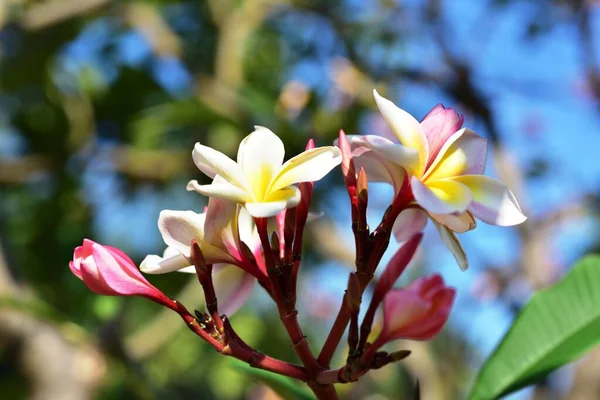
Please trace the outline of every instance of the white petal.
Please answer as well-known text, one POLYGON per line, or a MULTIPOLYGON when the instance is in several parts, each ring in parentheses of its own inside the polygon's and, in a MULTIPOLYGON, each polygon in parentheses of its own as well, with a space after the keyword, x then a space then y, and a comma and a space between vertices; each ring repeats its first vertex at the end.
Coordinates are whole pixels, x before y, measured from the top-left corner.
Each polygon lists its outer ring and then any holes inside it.
POLYGON ((429 155, 427 139, 419 122, 407 112, 399 108, 392 102, 382 97, 374 89, 373 94, 378 107, 382 115, 394 132, 401 144, 411 148, 417 150, 419 157, 419 169, 413 173, 421 176, 424 171, 429 155))
POLYGON ((334 168, 341 163, 342 158, 340 149, 332 146, 326 146, 307 150, 292 158, 283 164, 276 177, 275 177, 269 190, 270 193, 300 182, 313 182, 321 179, 326 175, 334 168))
POLYGON ((285 152, 283 143, 280 138, 267 128, 256 126, 254 132, 244 138, 239 147, 237 161, 246 175, 247 179, 252 175, 264 174, 268 175, 272 178, 279 169, 283 163, 285 152))
POLYGON ((406 174, 404 169, 398 165, 390 162, 378 153, 372 150, 368 150, 357 156, 353 157, 354 162, 357 170, 360 170, 361 166, 365 170, 369 182, 384 182, 392 184, 396 192, 401 188, 406 174))
POLYGON ((259 238, 256 226, 252 217, 244 207, 239 210, 238 221, 238 225, 240 240, 242 241, 252 250, 259 248, 260 244, 260 238, 259 238))
POLYGON ((180 253, 168 258, 164 258, 157 255, 148 255, 142 262, 139 267, 142 272, 149 274, 162 274, 180 270, 190 265, 189 260, 180 253))
POLYGON ((466 255, 462 246, 456 234, 444 226, 433 220, 433 222, 440 234, 441 239, 446 246, 452 253, 459 266, 463 271, 468 269, 468 261, 466 255))
POLYGON ((186 190, 191 191, 195 191, 209 197, 214 197, 243 204, 247 201, 251 201, 252 197, 247 192, 242 189, 227 182, 208 184, 210 185, 200 185, 196 180, 192 180, 186 185, 186 190))
POLYGON ((408 208, 401 212, 394 223, 393 232, 397 241, 401 243, 407 241, 417 233, 422 232, 428 222, 428 214, 419 208, 408 208))
POLYGON ((238 164, 222 153, 199 143, 196 143, 192 154, 194 162, 199 169, 207 175, 213 177, 217 174, 221 176, 233 185, 243 189, 248 189, 248 184, 241 168, 238 164))
POLYGON ((383 137, 371 135, 370 135, 352 137, 351 142, 353 150, 353 155, 358 156, 361 154, 357 152, 361 146, 376 152, 392 163, 405 169, 414 175, 419 175, 420 161, 418 151, 409 147, 405 146, 401 144, 397 144, 383 137))
POLYGON ((190 256, 190 248, 192 239, 201 242, 204 238, 204 227, 205 215, 196 213, 192 211, 184 211, 164 210, 159 214, 158 224, 159 230, 165 243, 169 246, 173 247, 186 256, 190 256))
POLYGON ((467 175, 453 178, 454 181, 460 182, 468 187, 473 194, 473 201, 469 209, 477 218, 489 224, 501 226, 512 226, 524 222, 527 218, 523 213, 513 193, 502 183, 492 178, 481 175, 467 175))
POLYGON ((473 197, 468 187, 455 181, 447 180, 429 182, 425 185, 415 177, 412 177, 411 182, 412 191, 416 201, 419 205, 429 212, 439 214, 461 213, 467 210, 473 199, 473 197))

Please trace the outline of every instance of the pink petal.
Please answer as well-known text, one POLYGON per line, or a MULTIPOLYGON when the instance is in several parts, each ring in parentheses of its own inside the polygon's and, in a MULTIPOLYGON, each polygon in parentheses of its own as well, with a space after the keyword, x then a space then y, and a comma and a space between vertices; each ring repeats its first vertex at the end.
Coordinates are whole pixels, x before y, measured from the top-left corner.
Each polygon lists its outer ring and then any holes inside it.
POLYGON ((99 244, 94 244, 93 249, 93 254, 99 273, 99 277, 98 282, 107 286, 111 290, 113 295, 146 295, 151 296, 155 295, 158 290, 151 286, 141 275, 141 274, 134 265, 122 265, 121 260, 117 260, 109 251, 99 244), (134 269, 137 274, 133 273, 134 269))
POLYGON ((428 163, 428 167, 436 158, 442 147, 451 136, 461 128, 464 121, 464 117, 451 108, 446 109, 442 104, 438 104, 426 115, 421 123, 421 126, 428 140, 430 153, 428 163))
POLYGON ((251 294, 255 280, 253 276, 235 266, 227 264, 217 264, 215 267, 214 279, 216 292, 218 301, 219 313, 231 316, 245 304, 251 294))
POLYGON ((393 232, 397 242, 401 243, 409 239, 419 232, 422 232, 426 225, 428 220, 428 214, 419 208, 408 208, 401 212, 394 223, 393 232))
POLYGON ((483 174, 485 168, 487 157, 487 140, 481 137, 471 130, 464 128, 451 135, 444 144, 440 150, 437 156, 430 165, 423 179, 432 180, 437 180, 467 174, 483 174))

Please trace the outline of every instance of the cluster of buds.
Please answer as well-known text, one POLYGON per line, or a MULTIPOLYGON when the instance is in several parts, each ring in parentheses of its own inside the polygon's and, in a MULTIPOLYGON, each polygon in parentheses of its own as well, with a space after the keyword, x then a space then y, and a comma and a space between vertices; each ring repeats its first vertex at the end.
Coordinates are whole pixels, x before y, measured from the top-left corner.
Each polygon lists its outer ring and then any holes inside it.
POLYGON ((196 143, 192 155, 197 168, 214 180, 207 186, 192 180, 186 188, 209 197, 208 206, 203 212, 165 210, 160 214, 158 226, 167 247, 163 256, 148 255, 138 268, 123 251, 86 240, 76 250, 69 268, 94 292, 105 295, 142 296, 178 312, 191 330, 220 352, 247 362, 252 366, 305 381, 319 399, 337 399, 334 384, 356 381, 368 371, 405 358, 409 351, 389 353, 380 350, 387 343, 396 339, 429 340, 446 325, 454 301, 455 290, 446 286, 440 274, 418 279, 404 288, 394 288, 395 283, 409 264, 421 242, 425 225, 430 218, 463 270, 469 264, 456 234, 476 228, 475 218, 496 225, 514 225, 526 220, 513 194, 502 183, 483 175, 487 150, 486 141, 463 126, 463 116, 438 104, 419 122, 374 91, 377 106, 397 138, 397 142, 378 136, 347 136, 340 130, 336 146, 315 147, 311 139, 304 152, 284 162, 284 147, 280 139, 267 128, 259 127, 241 142, 236 161, 211 148, 196 143), (301 263, 303 232, 308 219, 314 183, 340 164, 350 201, 355 248, 355 270, 349 276, 348 285, 337 316, 320 352, 313 353, 299 323, 296 305, 296 286, 301 263), (255 282, 259 283, 277 306, 279 315, 302 366, 267 356, 250 347, 236 333, 227 317, 245 303, 255 282), (204 292, 207 312, 196 311, 193 316, 182 304, 168 297, 146 280, 139 270, 150 275, 175 271, 195 273, 204 292), (371 230, 367 220, 370 182, 388 182, 394 189, 394 198, 376 228, 371 230), (401 245, 375 283, 372 297, 361 322, 359 318, 363 294, 377 275, 376 271, 393 235, 401 245), (331 360, 348 327, 348 353, 345 365, 335 370, 330 367, 331 360), (369 342, 377 311, 383 307, 383 327, 374 342, 369 342))

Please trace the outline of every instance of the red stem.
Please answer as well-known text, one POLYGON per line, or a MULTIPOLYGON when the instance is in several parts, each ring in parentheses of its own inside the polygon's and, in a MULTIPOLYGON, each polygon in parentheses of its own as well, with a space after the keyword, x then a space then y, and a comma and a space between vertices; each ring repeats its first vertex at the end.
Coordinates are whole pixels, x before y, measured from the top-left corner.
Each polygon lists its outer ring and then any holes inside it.
MULTIPOLYGON (((412 195, 409 184, 406 178, 402 187, 396 196, 391 206, 384 215, 380 224, 370 237, 365 237, 360 229, 354 229, 357 252, 356 262, 357 272, 361 286, 361 296, 373 277, 373 275, 384 253, 388 246, 393 224, 399 214, 412 200, 412 195), (363 264, 366 257, 366 266, 363 264), (368 255, 363 253, 368 251, 368 255), (371 243, 367 242, 371 239, 371 243)), ((332 358, 350 320, 351 315, 347 301, 346 295, 345 295, 333 325, 320 353, 317 360, 320 365, 329 367, 332 358)), ((353 225, 358 227, 358 222, 359 216, 353 214, 353 225)), ((349 190, 351 201, 353 193, 349 190)))

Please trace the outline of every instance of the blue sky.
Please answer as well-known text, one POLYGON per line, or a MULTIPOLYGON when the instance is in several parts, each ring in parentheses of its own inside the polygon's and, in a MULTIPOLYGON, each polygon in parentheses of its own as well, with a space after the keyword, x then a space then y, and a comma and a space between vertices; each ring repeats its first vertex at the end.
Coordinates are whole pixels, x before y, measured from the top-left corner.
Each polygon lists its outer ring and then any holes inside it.
MULTIPOLYGON (((524 170, 541 158, 548 161, 550 171, 546 176, 529 181, 526 187, 526 202, 532 216, 542 215, 549 210, 560 208, 581 194, 600 188, 600 163, 598 159, 600 121, 597 107, 582 91, 584 72, 581 68, 580 48, 573 45, 579 39, 571 24, 559 24, 553 30, 533 40, 524 40, 526 22, 535 5, 520 3, 501 12, 491 11, 487 1, 454 0, 445 2, 444 17, 448 24, 453 54, 468 61, 472 65, 478 83, 490 100, 498 117, 496 121, 506 146, 524 170)), ((483 355, 490 353, 509 326, 511 315, 504 304, 496 302, 476 303, 469 294, 483 262, 492 254, 509 264, 514 258, 519 244, 511 228, 489 227, 481 223, 477 230, 462 236, 472 267, 467 273, 460 272, 450 254, 445 251, 434 230, 429 227, 424 245, 427 252, 436 248, 435 271, 441 271, 448 283, 460 289, 457 306, 451 320, 451 326, 462 331, 483 355)), ((184 192, 185 182, 172 182, 164 193, 144 188, 131 199, 120 198, 117 179, 97 169, 86 172, 86 187, 90 200, 95 202, 99 216, 97 225, 98 241, 125 242, 131 251, 140 254, 154 252, 162 245, 155 222, 160 210, 168 208, 202 210, 203 204, 196 194, 184 192)), ((186 97, 192 80, 191 72, 178 60, 170 58, 151 58, 150 48, 139 33, 130 30, 116 40, 117 51, 122 63, 137 67, 144 65, 150 69, 159 83, 173 95, 186 97)), ((84 66, 93 65, 107 82, 115 77, 114 67, 104 62, 99 51, 112 36, 113 20, 103 19, 89 25, 77 39, 64 49, 63 68, 74 73, 84 66)), ((440 59, 431 34, 424 29, 416 34, 407 36, 406 43, 384 62, 437 71, 440 59)), ((432 87, 405 83, 390 94, 397 104, 420 118, 437 102, 461 108, 432 87)), ((563 263, 569 264, 582 253, 591 242, 590 238, 598 234, 598 225, 592 221, 583 221, 575 226, 565 226, 554 242, 563 263)), ((326 91, 331 82, 325 51, 323 58, 299 66, 292 71, 289 79, 299 79, 321 91, 326 91)), ((331 290, 341 293, 345 287, 347 270, 332 262, 324 265, 311 278, 331 283, 331 290)), ((331 205, 347 203, 346 194, 341 190, 334 194, 323 211, 345 230, 349 220, 348 208, 331 205)), ((0 131, 0 154, 20 153, 22 147, 14 134, 5 129, 0 131)), ((377 2, 348 2, 366 18, 377 18, 377 2)), ((484 136, 486 132, 468 114, 464 123, 484 136)), ((322 46, 333 46, 324 27, 322 46)), ((403 1, 408 9, 420 6, 421 1, 403 1)), ((600 15, 596 6, 593 23, 598 27, 600 15)), ((373 189, 375 195, 388 193, 384 187, 373 189)), ((488 162, 488 173, 494 176, 495 172, 488 162)), ((374 217, 383 210, 373 210, 374 217)))

